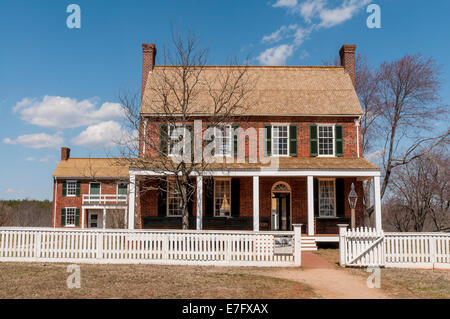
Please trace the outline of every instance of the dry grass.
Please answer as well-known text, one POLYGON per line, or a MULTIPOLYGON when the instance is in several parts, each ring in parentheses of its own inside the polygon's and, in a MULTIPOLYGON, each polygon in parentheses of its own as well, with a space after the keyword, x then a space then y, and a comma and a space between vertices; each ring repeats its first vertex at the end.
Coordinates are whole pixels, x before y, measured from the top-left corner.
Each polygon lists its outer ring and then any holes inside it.
MULTIPOLYGON (((398 269, 386 268, 381 270, 381 288, 385 293, 394 298, 450 298, 450 271, 442 270, 398 269)), ((339 249, 320 249, 315 252, 337 266, 337 268, 350 273, 367 278, 369 275, 364 268, 342 268, 338 266, 339 256, 339 249)))
POLYGON ((270 277, 265 275, 270 269, 258 269, 258 275, 252 274, 255 268, 175 266, 147 265, 80 265, 81 271, 81 289, 68 289, 66 285, 67 276, 71 274, 66 272, 68 264, 16 263, 0 263, 0 298, 183 298, 313 298, 317 296, 307 285, 287 280, 270 277))

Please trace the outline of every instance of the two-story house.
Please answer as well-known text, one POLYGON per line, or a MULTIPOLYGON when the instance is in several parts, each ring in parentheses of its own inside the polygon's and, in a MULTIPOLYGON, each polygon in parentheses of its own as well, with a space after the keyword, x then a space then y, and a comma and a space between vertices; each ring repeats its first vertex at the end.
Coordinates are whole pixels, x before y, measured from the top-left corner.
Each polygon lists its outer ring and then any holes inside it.
MULTIPOLYGON (((263 134, 258 135, 258 152, 264 152, 265 156, 277 159, 277 167, 266 167, 261 163, 233 163, 210 167, 206 175, 192 176, 197 186, 193 203, 189 207, 189 224, 191 229, 242 230, 290 230, 293 223, 304 223, 303 233, 325 241, 337 241, 338 223, 362 225, 362 181, 373 178, 373 202, 375 206, 375 227, 381 230, 380 171, 378 167, 362 157, 360 118, 363 113, 355 91, 355 45, 343 45, 340 51, 341 66, 249 66, 247 72, 258 80, 253 90, 258 102, 246 112, 245 121, 238 117, 229 121, 227 133, 233 128, 254 128, 263 130, 263 134), (359 198, 353 218, 347 197, 353 184, 359 198)), ((143 192, 137 191, 142 177, 161 173, 151 169, 144 170, 109 159, 84 159, 70 158, 68 149, 63 147, 61 161, 54 173, 54 227, 93 227, 108 228, 108 213, 120 210, 127 228, 181 228, 180 197, 156 189, 143 192)), ((151 106, 154 78, 161 72, 169 73, 177 67, 155 65, 156 47, 152 44, 143 44, 142 96, 141 115, 145 118, 144 125, 159 123, 163 132, 171 129, 151 106)), ((230 135, 222 140, 221 153, 240 148, 248 155, 250 147, 243 137, 230 135)), ((203 72, 213 75, 225 66, 205 66, 203 72)), ((202 120, 203 126, 207 126, 208 110, 203 114, 197 113, 192 119, 202 120)), ((151 150, 141 141, 140 156, 152 156, 151 150)), ((168 178, 163 186, 170 190, 172 180, 168 178)), ((208 97, 199 96, 200 100, 207 101, 208 97)))

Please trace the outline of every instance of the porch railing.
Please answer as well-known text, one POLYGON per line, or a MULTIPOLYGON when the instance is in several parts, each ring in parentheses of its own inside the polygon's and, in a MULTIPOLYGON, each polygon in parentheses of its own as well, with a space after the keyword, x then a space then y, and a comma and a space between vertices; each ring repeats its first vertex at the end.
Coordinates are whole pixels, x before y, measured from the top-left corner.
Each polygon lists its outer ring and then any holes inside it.
POLYGON ((106 194, 101 194, 97 195, 89 194, 84 194, 82 197, 82 203, 83 205, 88 204, 109 205, 123 205, 127 204, 128 199, 128 195, 106 194))
POLYGON ((300 245, 301 239, 300 228, 287 232, 214 231, 150 230, 79 230, 36 228, 13 228, 0 228, 0 261, 20 262, 24 261, 39 262, 120 263, 124 264, 134 263, 172 264, 195 265, 260 266, 300 266, 300 245))

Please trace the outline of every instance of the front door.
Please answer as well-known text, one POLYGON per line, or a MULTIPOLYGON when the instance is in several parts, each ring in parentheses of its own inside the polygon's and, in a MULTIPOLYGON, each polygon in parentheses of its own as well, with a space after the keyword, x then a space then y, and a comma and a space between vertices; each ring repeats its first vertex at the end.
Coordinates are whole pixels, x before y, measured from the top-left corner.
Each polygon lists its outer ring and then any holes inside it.
POLYGON ((97 211, 92 211, 94 212, 89 212, 88 217, 88 227, 91 228, 103 228, 103 212, 97 211))
POLYGON ((273 193, 272 202, 272 230, 290 230, 290 193, 273 193))

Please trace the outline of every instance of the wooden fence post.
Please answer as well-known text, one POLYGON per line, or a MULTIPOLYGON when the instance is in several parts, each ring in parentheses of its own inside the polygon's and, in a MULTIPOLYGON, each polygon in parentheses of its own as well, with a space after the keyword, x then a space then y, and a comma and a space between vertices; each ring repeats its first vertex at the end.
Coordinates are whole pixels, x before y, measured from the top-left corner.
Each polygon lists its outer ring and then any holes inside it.
POLYGON ((97 234, 96 232, 97 242, 97 256, 96 254, 97 259, 102 259, 103 257, 103 234, 99 232, 97 234))
POLYGON ((295 266, 300 266, 301 264, 301 232, 302 224, 292 224, 294 231, 294 262, 295 266))
POLYGON ((348 224, 338 224, 339 230, 339 245, 340 259, 339 264, 340 262, 340 266, 345 267, 346 263, 346 256, 345 252, 346 248, 345 241, 345 235, 348 224))
POLYGON ((35 249, 34 254, 36 259, 39 259, 41 254, 41 232, 37 232, 36 234, 35 232, 35 239, 34 243, 35 245, 35 249))

